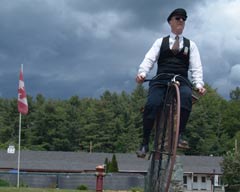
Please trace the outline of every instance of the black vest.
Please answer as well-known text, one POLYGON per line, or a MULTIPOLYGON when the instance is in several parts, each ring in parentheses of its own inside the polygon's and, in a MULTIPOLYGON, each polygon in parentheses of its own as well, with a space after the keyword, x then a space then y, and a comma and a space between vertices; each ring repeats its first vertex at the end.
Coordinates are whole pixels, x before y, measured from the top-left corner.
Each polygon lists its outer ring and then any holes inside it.
POLYGON ((169 36, 163 38, 158 61, 158 65, 157 74, 164 73, 168 73, 179 74, 187 78, 188 76, 189 63, 190 47, 190 40, 186 38, 183 37, 183 47, 175 56, 172 51, 169 47, 169 36))

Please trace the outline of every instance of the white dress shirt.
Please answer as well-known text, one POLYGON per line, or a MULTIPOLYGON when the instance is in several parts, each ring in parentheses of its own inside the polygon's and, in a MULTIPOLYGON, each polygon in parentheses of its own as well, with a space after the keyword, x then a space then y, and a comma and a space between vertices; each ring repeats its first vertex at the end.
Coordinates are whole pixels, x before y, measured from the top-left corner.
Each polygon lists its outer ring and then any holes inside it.
MULTIPOLYGON (((196 45, 193 41, 190 40, 190 46, 189 65, 189 71, 191 75, 191 80, 194 85, 196 88, 200 88, 204 86, 203 77, 203 73, 201 61, 200 56, 198 49, 196 45)), ((153 67, 154 65, 158 60, 160 52, 160 50, 163 38, 158 38, 154 43, 150 49, 146 54, 144 59, 140 65, 139 67, 138 74, 142 75, 142 76, 146 77, 147 75, 153 67)), ((169 45, 170 49, 171 49, 174 43, 176 34, 171 33, 170 36, 169 41, 169 45)), ((179 34, 179 43, 180 49, 183 48, 183 36, 179 34)))

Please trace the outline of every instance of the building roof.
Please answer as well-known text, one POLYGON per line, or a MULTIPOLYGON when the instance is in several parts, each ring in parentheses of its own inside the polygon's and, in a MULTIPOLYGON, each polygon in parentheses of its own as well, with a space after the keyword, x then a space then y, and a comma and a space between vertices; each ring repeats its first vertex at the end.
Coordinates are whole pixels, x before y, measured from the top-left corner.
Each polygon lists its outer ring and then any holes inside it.
MULTIPOLYGON (((20 169, 23 171, 55 172, 74 172, 95 171, 96 166, 104 164, 106 158, 111 161, 113 154, 109 153, 98 153, 76 152, 68 152, 46 151, 25 151, 21 151, 20 169)), ((216 174, 222 174, 220 164, 222 157, 200 156, 180 156, 181 161, 183 165, 184 172, 205 173, 211 174, 214 169, 216 174)), ((119 172, 146 172, 150 161, 147 159, 143 159, 137 158, 135 154, 125 153, 115 153, 118 164, 119 172)), ((18 158, 18 154, 17 150, 14 154, 10 154, 5 151, 0 150, 0 170, 8 170, 17 169, 18 158)))
POLYGON ((184 172, 195 173, 199 173, 199 174, 203 173, 206 174, 206 173, 210 174, 214 172, 216 174, 222 174, 221 163, 223 159, 222 157, 212 156, 181 156, 181 161, 183 164, 184 172))

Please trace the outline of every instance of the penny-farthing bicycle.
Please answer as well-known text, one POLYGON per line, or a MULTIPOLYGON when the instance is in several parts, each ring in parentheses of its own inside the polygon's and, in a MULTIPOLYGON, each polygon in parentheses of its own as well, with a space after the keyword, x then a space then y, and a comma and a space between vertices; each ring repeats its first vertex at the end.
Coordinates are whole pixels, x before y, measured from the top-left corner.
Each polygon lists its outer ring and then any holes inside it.
POLYGON ((154 144, 153 149, 150 156, 150 165, 147 176, 148 180, 145 184, 145 191, 150 192, 169 192, 171 181, 172 174, 176 158, 176 154, 177 148, 179 131, 180 115, 180 99, 179 86, 180 84, 178 80, 179 79, 181 80, 182 77, 178 75, 169 74, 161 74, 150 80, 146 81, 157 81, 156 86, 166 87, 166 91, 163 103, 155 121, 155 125, 154 144), (172 79, 166 83, 164 83, 160 80, 166 78, 166 75, 172 79))

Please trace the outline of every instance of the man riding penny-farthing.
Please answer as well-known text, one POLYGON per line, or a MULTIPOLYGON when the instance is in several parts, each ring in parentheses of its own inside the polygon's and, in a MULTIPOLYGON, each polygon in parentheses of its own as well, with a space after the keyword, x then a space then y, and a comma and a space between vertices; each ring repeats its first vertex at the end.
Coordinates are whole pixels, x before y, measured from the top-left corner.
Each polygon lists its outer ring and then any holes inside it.
MULTIPOLYGON (((199 52, 197 46, 193 41, 186 38, 182 35, 187 17, 186 10, 179 8, 171 12, 167 19, 171 29, 170 34, 156 40, 150 49, 146 54, 144 59, 140 65, 136 79, 137 83, 143 83, 156 62, 157 64, 157 77, 161 74, 172 74, 164 76, 164 80, 160 79, 158 80, 171 82, 172 78, 176 75, 180 77, 179 79, 180 83, 178 87, 180 98, 180 111, 179 134, 177 143, 177 147, 186 149, 189 148, 188 143, 184 138, 184 132, 192 107, 192 87, 188 84, 192 84, 200 95, 203 95, 206 91, 204 87, 202 66, 199 52), (191 82, 188 80, 191 79, 191 82)), ((151 131, 154 125, 159 110, 163 105, 166 93, 166 86, 155 86, 159 81, 150 81, 148 95, 146 104, 144 108, 143 117, 143 138, 140 147, 136 152, 137 156, 143 159, 149 151, 149 142, 151 131)))

